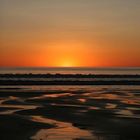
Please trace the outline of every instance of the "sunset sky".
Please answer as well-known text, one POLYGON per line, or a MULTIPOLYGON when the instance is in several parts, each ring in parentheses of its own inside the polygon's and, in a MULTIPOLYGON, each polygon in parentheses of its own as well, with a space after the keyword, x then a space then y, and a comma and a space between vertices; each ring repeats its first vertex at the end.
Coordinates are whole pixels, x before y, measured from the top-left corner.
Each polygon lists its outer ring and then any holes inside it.
POLYGON ((34 66, 65 67, 69 66, 78 67, 102 67, 125 66, 140 66, 140 0, 0 0, 0 66, 34 66))

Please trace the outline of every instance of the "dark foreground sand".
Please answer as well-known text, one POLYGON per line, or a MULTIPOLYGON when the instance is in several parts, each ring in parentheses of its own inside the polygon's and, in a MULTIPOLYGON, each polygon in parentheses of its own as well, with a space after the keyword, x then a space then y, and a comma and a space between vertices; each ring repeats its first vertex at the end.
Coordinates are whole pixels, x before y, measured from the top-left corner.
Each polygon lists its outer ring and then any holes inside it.
POLYGON ((46 128, 47 129, 52 127, 52 126, 48 124, 48 125, 42 123, 38 123, 31 121, 26 118, 16 115, 0 115, 0 139, 3 140, 30 140, 30 136, 35 134, 38 130, 42 128, 46 128))
POLYGON ((123 87, 124 88, 116 87, 103 87, 87 86, 83 87, 79 86, 67 86, 61 87, 52 86, 43 88, 42 87, 36 88, 31 87, 25 88, 1 88, 0 91, 0 140, 66 140, 140 140, 140 88, 123 87))

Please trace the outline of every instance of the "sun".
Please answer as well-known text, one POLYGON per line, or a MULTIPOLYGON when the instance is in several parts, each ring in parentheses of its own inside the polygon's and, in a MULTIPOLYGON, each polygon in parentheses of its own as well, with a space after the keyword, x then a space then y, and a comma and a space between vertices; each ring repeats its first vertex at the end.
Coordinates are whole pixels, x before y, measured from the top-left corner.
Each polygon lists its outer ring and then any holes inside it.
POLYGON ((73 67, 73 65, 71 63, 67 62, 65 63, 63 63, 59 66, 64 67, 73 67))
MULTIPOLYGON (((93 52, 89 49, 90 45, 88 45, 84 42, 76 41, 71 41, 67 40, 69 41, 57 41, 53 43, 48 43, 46 53, 47 51, 47 57, 45 53, 45 55, 46 59, 44 59, 46 64, 47 65, 51 67, 83 67, 92 65, 93 62, 91 61, 93 58, 93 52)), ((96 57, 94 54, 94 65, 96 62, 96 57)))
POLYGON ((58 65, 61 67, 74 67, 75 66, 73 61, 71 60, 65 60, 61 61, 58 65))

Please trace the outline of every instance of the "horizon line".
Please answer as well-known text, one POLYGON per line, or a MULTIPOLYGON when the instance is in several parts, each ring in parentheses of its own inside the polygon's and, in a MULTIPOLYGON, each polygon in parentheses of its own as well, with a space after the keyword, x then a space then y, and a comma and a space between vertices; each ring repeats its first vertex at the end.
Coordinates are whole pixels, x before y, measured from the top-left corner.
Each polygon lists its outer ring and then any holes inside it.
POLYGON ((74 66, 70 67, 54 66, 0 66, 0 69, 3 68, 1 69, 6 68, 20 68, 18 69, 22 68, 20 69, 25 68, 44 68, 53 69, 54 68, 61 69, 65 68, 63 69, 77 69, 75 68, 87 69, 92 68, 90 69, 94 68, 92 69, 102 68, 106 69, 111 68, 113 69, 118 68, 133 68, 131 69, 136 68, 138 68, 139 70, 140 66, 75 66, 73 67, 74 66))

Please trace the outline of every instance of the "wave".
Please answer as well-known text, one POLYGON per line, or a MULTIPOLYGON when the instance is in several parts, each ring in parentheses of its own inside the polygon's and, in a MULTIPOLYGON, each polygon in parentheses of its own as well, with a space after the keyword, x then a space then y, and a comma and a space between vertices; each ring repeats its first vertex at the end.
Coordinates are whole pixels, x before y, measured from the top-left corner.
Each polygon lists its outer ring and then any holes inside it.
POLYGON ((0 85, 140 85, 140 75, 111 75, 113 74, 107 75, 102 75, 84 74, 0 74, 0 85))

